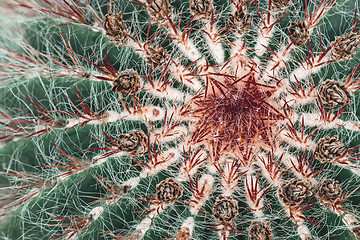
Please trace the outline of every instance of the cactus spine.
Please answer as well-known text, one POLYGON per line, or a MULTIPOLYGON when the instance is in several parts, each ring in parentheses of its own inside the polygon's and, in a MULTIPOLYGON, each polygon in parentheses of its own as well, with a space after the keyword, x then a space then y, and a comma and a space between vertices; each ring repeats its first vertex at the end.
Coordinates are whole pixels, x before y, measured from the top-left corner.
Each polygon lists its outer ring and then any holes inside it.
POLYGON ((249 239, 254 240, 277 239, 360 239, 360 229, 358 204, 360 200, 359 139, 360 39, 356 2, 352 0, 316 0, 300 1, 278 0, 131 0, 6 0, 2 5, 0 48, 0 92, 1 185, 0 192, 0 238, 5 239, 177 239, 249 239))

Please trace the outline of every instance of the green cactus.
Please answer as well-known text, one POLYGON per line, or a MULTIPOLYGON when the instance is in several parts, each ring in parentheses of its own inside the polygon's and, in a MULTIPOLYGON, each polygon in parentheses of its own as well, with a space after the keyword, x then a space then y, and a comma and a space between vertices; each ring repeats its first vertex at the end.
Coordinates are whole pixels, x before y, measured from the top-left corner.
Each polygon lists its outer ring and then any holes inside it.
POLYGON ((6 0, 1 4, 0 49, 0 228, 0 239, 130 239, 134 240, 177 239, 247 239, 256 240, 279 239, 360 239, 360 170, 359 159, 360 123, 359 119, 360 59, 360 36, 357 17, 358 12, 356 0, 185 0, 6 0))

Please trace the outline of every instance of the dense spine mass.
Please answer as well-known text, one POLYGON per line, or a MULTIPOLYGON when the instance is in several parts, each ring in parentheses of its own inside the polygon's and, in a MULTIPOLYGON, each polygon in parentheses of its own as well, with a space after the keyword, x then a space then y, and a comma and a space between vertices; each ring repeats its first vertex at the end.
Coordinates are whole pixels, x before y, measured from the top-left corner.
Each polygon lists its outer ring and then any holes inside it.
POLYGON ((0 239, 152 239, 200 240, 205 239, 242 239, 259 240, 282 239, 360 239, 360 193, 359 138, 360 40, 357 3, 352 0, 318 0, 298 1, 276 0, 48 0, 6 0, 1 6, 3 14, 0 27, 0 95, 0 239))

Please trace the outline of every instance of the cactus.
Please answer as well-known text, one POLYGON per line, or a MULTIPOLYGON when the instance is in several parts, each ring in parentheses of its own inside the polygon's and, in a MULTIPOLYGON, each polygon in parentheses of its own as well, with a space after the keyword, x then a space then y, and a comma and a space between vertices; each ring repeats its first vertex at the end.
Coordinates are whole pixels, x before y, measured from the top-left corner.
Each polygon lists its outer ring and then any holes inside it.
POLYGON ((177 239, 249 239, 254 240, 277 239, 360 239, 359 204, 360 200, 359 139, 360 37, 357 17, 358 11, 355 0, 315 0, 301 1, 279 0, 118 0, 6 0, 1 3, 0 70, 1 87, 0 112, 0 235, 1 239, 177 239))

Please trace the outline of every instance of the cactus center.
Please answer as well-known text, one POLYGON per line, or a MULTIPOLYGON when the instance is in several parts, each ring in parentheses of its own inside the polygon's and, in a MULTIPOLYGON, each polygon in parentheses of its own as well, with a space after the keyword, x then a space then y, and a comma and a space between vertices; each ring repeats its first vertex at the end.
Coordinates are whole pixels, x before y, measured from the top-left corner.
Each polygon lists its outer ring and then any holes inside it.
POLYGON ((208 75, 207 80, 208 83, 204 92, 199 94, 193 98, 191 114, 197 119, 192 139, 194 143, 199 143, 205 141, 209 143, 214 150, 232 152, 237 149, 242 150, 247 144, 260 143, 268 145, 270 144, 271 129, 275 122, 285 118, 272 104, 270 100, 274 92, 273 87, 257 83, 253 73, 251 71, 242 76, 228 75, 224 74, 208 75))

